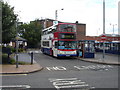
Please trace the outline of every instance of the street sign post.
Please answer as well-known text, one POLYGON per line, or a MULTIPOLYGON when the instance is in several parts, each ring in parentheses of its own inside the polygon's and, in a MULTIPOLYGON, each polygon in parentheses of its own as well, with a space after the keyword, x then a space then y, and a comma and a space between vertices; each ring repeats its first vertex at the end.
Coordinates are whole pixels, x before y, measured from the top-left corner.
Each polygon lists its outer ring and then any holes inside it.
POLYGON ((103 41, 103 61, 105 57, 105 41, 107 40, 107 36, 104 34, 103 33, 100 37, 101 41, 103 41))

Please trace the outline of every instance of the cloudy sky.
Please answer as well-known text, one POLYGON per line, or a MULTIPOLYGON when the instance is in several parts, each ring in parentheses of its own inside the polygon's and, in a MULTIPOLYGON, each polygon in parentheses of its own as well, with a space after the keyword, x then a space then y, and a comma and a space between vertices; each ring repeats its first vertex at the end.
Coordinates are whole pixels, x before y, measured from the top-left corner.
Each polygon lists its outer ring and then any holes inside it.
MULTIPOLYGON (((37 19, 46 18, 55 19, 55 10, 58 10, 58 20, 60 21, 67 22, 71 22, 73 23, 77 21, 80 23, 82 23, 86 24, 86 35, 92 35, 90 36, 98 35, 102 34, 103 30, 103 0, 4 0, 7 1, 11 6, 15 7, 15 12, 20 15, 19 16, 20 21, 25 22, 33 21, 33 20, 37 19), (60 10, 63 8, 64 8, 64 10, 60 10)), ((117 35, 118 32, 118 3, 120 0, 105 0, 105 15, 106 13, 105 21, 106 19, 105 25, 106 25, 105 29, 106 34, 112 34, 113 32, 113 24, 114 26, 114 31, 117 35), (110 24, 111 22, 111 26, 110 24), (117 25, 115 25, 116 23, 117 25)))

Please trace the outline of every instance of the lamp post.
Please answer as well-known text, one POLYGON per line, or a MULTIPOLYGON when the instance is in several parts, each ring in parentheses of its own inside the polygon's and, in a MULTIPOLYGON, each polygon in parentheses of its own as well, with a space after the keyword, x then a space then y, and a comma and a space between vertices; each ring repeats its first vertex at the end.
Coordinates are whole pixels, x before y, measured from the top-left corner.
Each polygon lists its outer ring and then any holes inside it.
MULTIPOLYGON (((103 34, 105 34, 105 0, 103 0, 103 34)), ((103 61, 105 57, 105 42, 103 42, 103 61)))
MULTIPOLYGON (((19 18, 16 17, 16 22, 15 20, 16 32, 16 68, 18 68, 18 35, 19 37, 18 32, 18 22, 19 18)), ((16 16, 19 15, 17 13, 20 13, 21 11, 17 12, 16 13, 16 16)))
POLYGON ((111 23, 109 24, 113 26, 113 35, 114 33, 114 26, 118 24, 111 24, 111 23))
POLYGON ((103 34, 105 34, 105 0, 103 0, 103 34))
POLYGON ((100 27, 97 31, 97 36, 99 36, 100 27))
MULTIPOLYGON (((55 19, 57 22, 58 16, 58 10, 55 10, 55 19)), ((63 8, 60 10, 65 10, 63 8)))
POLYGON ((16 21, 16 68, 18 68, 18 30, 17 25, 18 27, 17 23, 17 19, 16 21))

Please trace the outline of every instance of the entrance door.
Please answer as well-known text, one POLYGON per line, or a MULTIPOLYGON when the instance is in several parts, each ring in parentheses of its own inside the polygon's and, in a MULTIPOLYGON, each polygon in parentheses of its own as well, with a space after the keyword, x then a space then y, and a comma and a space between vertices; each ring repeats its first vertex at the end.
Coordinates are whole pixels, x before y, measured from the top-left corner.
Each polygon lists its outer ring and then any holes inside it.
POLYGON ((58 41, 56 40, 54 41, 53 42, 53 50, 52 48, 53 52, 53 56, 57 57, 58 51, 58 41))

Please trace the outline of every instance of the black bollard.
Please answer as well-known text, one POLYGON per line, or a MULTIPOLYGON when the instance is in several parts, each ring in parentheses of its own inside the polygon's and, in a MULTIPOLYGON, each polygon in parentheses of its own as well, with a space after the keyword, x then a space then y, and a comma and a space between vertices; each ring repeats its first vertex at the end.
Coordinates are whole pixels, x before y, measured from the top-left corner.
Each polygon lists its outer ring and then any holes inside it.
POLYGON ((16 54, 16 68, 18 68, 18 54, 16 54))
POLYGON ((31 52, 31 64, 33 64, 33 52, 31 52))
POLYGON ((10 54, 8 54, 8 62, 10 65, 10 54))

